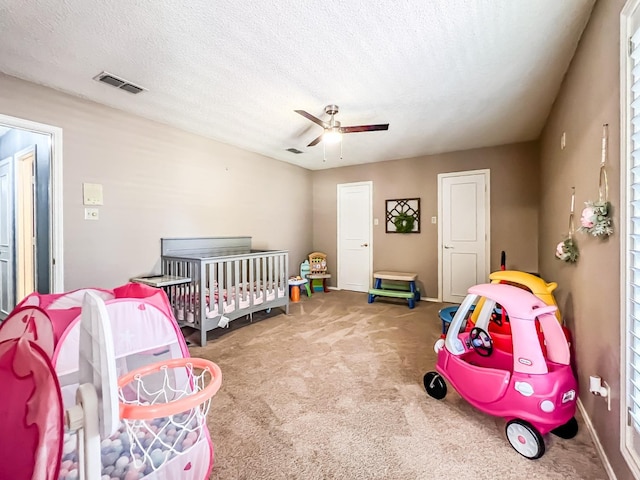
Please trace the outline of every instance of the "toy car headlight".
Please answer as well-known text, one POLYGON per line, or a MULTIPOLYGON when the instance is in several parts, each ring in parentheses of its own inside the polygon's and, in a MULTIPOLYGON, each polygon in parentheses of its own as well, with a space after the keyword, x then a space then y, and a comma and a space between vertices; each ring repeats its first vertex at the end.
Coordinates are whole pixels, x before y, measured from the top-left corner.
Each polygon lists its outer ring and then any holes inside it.
POLYGON ((546 413, 550 413, 554 411, 555 409, 555 403, 550 400, 543 400, 540 404, 540 409, 546 413))

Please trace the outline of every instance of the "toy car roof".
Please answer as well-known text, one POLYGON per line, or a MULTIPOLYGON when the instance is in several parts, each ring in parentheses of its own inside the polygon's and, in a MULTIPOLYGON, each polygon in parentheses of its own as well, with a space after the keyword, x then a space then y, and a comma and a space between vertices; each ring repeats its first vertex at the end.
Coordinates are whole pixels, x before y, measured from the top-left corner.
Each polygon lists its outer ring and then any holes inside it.
POLYGON ((469 288, 468 293, 477 295, 491 299, 503 306, 509 313, 511 319, 516 318, 526 320, 532 320, 542 313, 553 313, 558 308, 555 306, 549 306, 529 292, 517 287, 505 284, 481 284, 469 288))
POLYGON ((524 286, 530 289, 535 295, 544 294, 551 294, 557 287, 557 282, 552 282, 548 283, 543 279, 535 275, 520 271, 510 270, 500 271, 491 272, 489 278, 493 281, 504 281, 513 282, 524 286))

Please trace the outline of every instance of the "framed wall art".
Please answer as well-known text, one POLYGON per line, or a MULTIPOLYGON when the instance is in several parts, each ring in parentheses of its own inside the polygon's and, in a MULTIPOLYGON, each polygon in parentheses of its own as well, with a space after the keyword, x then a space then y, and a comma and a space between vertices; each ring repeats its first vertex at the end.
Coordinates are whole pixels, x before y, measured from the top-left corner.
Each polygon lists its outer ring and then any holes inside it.
POLYGON ((420 198, 412 198, 408 199, 396 199, 386 200, 386 233, 420 233, 420 198))

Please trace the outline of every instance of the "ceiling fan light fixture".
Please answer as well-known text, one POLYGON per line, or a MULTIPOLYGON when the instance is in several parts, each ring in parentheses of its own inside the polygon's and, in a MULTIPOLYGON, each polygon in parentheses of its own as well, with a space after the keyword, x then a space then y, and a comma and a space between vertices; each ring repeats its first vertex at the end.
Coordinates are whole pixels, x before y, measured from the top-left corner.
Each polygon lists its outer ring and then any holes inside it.
POLYGON ((327 130, 323 135, 323 141, 327 143, 328 144, 335 144, 340 142, 342 138, 342 136, 340 132, 336 130, 327 130))

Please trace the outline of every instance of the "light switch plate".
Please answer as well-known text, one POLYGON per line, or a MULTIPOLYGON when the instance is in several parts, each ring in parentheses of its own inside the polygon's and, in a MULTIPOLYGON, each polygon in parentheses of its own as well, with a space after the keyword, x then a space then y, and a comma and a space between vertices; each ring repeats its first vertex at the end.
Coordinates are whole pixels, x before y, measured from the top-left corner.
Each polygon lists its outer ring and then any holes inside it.
POLYGON ((95 208, 85 208, 85 214, 84 216, 85 220, 98 220, 99 218, 99 209, 95 208))
POLYGON ((83 183, 83 201, 84 205, 103 205, 103 189, 102 184, 83 183))

